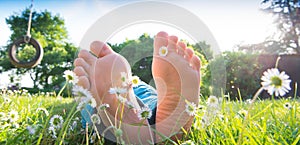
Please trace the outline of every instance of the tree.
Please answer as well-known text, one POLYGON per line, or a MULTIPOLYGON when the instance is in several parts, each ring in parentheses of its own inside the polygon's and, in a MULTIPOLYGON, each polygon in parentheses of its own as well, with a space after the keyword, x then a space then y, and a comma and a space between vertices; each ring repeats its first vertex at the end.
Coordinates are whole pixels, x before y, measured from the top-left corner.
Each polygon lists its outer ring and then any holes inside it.
MULTIPOLYGON (((35 11, 32 12, 32 16, 31 35, 34 39, 38 40, 42 46, 44 50, 44 56, 40 64, 33 68, 17 68, 10 63, 8 57, 7 52, 8 48, 12 45, 13 41, 21 37, 26 34, 28 24, 28 20, 30 12, 29 9, 26 9, 20 13, 22 14, 15 13, 7 18, 6 17, 6 22, 12 32, 7 46, 2 48, 0 51, 0 66, 2 66, 3 71, 6 71, 14 69, 18 75, 29 73, 31 78, 33 81, 35 89, 46 89, 53 90, 53 86, 59 87, 64 80, 62 76, 63 72, 68 69, 72 69, 73 63, 77 49, 73 44, 68 42, 68 35, 65 27, 64 20, 58 15, 53 15, 47 10, 39 13, 35 11)), ((27 46, 27 49, 23 49, 20 53, 16 54, 24 59, 29 56, 28 52, 33 50, 27 46)))

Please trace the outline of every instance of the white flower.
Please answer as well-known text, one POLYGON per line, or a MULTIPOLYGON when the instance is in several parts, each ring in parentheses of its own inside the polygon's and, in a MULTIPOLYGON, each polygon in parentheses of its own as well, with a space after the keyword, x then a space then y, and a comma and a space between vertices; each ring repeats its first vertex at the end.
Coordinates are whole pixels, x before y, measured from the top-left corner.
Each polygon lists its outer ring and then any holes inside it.
POLYGON ((195 145, 195 143, 193 141, 189 140, 187 141, 186 141, 180 144, 181 145, 195 145))
POLYGON ((248 113, 249 112, 243 109, 239 111, 238 110, 238 114, 242 117, 245 118, 247 115, 248 113))
POLYGON ((126 72, 121 72, 121 76, 122 86, 126 87, 127 85, 128 87, 129 79, 128 81, 128 76, 126 72))
POLYGON ((286 75, 284 71, 280 73, 278 69, 276 68, 271 68, 273 69, 269 69, 263 73, 263 75, 261 78, 261 80, 264 82, 261 82, 262 86, 265 90, 267 90, 270 95, 273 95, 275 91, 275 96, 279 96, 277 95, 284 96, 290 89, 291 91, 290 84, 291 80, 290 80, 288 75, 286 75))
POLYGON ((34 135, 36 131, 36 126, 27 126, 26 128, 29 132, 29 134, 34 135))
POLYGON ((3 97, 4 103, 8 103, 7 104, 11 102, 11 99, 7 97, 3 97))
POLYGON ((87 103, 83 101, 79 103, 77 107, 78 112, 79 111, 83 110, 86 104, 87 103))
POLYGON ((4 114, 4 112, 0 112, 0 122, 3 121, 3 122, 8 120, 7 119, 5 112, 4 114))
POLYGON ((67 71, 64 71, 64 73, 63 77, 65 77, 66 81, 73 84, 74 86, 78 81, 78 76, 76 76, 74 72, 69 70, 65 70, 67 71))
POLYGON ((165 56, 168 54, 168 50, 167 47, 163 46, 159 49, 159 55, 164 57, 165 56))
POLYGON ((218 108, 219 102, 218 98, 215 96, 210 96, 207 101, 208 106, 215 108, 218 108))
POLYGON ((47 117, 49 114, 49 112, 44 108, 37 108, 36 112, 43 111, 47 117))
POLYGON ((150 119, 152 115, 152 112, 150 108, 146 106, 147 107, 143 107, 139 110, 138 111, 138 117, 140 120, 147 119, 147 118, 150 119))
POLYGON ((139 77, 138 76, 134 76, 132 77, 131 78, 131 82, 133 87, 135 87, 139 85, 140 81, 139 77))
POLYGON ((245 101, 249 104, 252 104, 252 99, 248 99, 245 101))
POLYGON ((85 101, 88 103, 86 104, 88 104, 93 108, 94 108, 98 105, 97 104, 95 99, 91 97, 87 97, 85 101))
POLYGON ((197 108, 195 103, 194 102, 190 102, 186 101, 186 106, 185 104, 186 109, 185 110, 189 115, 190 116, 194 116, 196 114, 197 108))
POLYGON ((9 112, 7 116, 10 122, 16 122, 19 118, 18 112, 14 110, 13 110, 9 112))
POLYGON ((127 101, 126 104, 129 109, 131 109, 135 108, 133 103, 131 101, 127 101))
POLYGON ((117 94, 118 95, 127 93, 127 89, 123 88, 116 87, 114 88, 110 88, 109 91, 110 94, 117 94))
POLYGON ((97 114, 93 114, 91 117, 92 122, 95 124, 100 124, 101 122, 100 118, 97 114))
POLYGON ((284 104, 284 108, 288 109, 292 109, 292 105, 291 104, 287 102, 287 103, 284 104))
POLYGON ((94 143, 96 139, 96 133, 93 133, 91 137, 90 138, 90 143, 94 143))
POLYGON ((124 103, 128 100, 126 98, 118 95, 116 96, 120 103, 124 103))
POLYGON ((109 104, 101 104, 98 108, 98 110, 105 110, 110 107, 109 104))
POLYGON ((56 131, 54 127, 52 126, 51 125, 48 129, 50 134, 52 138, 56 139, 57 138, 56 133, 56 131))
POLYGON ((69 129, 72 131, 74 131, 77 126, 77 121, 75 119, 72 124, 71 124, 69 129))
POLYGON ((83 87, 75 85, 72 90, 72 91, 74 94, 75 95, 79 97, 92 97, 91 93, 86 89, 83 88, 83 87))
POLYGON ((49 122, 51 126, 52 126, 57 129, 61 128, 63 124, 63 120, 62 116, 58 115, 53 115, 55 116, 51 117, 50 122, 49 122))

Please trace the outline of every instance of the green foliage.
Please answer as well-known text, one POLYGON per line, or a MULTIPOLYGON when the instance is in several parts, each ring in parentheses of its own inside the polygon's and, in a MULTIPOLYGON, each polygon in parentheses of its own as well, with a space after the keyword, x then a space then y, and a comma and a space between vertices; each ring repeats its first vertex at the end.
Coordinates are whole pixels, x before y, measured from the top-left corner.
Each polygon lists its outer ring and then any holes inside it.
MULTIPOLYGON (((207 69, 208 72, 203 77, 203 82, 208 82, 207 87, 211 87, 210 93, 214 94, 219 95, 224 91, 223 93, 229 93, 232 99, 239 99, 239 92, 240 90, 243 99, 251 98, 260 86, 260 79, 262 72, 262 66, 257 62, 258 55, 254 54, 247 54, 243 52, 238 51, 236 52, 225 52, 220 56, 209 62, 207 69), (227 87, 222 90, 214 90, 223 86, 216 83, 222 83, 221 78, 226 77, 226 84, 223 85, 227 87), (214 70, 217 74, 212 75, 210 70, 214 70), (225 65, 226 70, 222 70, 221 65, 225 65)), ((208 95, 206 91, 203 95, 208 95)))
MULTIPOLYGON (((16 68, 10 63, 8 58, 7 51, 13 42, 15 40, 25 35, 27 31, 29 12, 31 12, 27 9, 23 11, 22 10, 21 14, 15 13, 6 19, 6 22, 12 32, 8 45, 0 50, 0 66, 2 66, 3 71, 13 70, 16 69, 16 75, 21 75, 25 73, 29 73, 34 84, 34 88, 53 89, 54 86, 58 87, 62 86, 62 82, 65 80, 62 77, 63 72, 72 68, 74 59, 76 55, 77 48, 73 44, 68 42, 67 32, 65 26, 64 20, 58 15, 53 15, 47 11, 39 12, 33 11, 32 16, 32 21, 31 34, 33 38, 39 41, 42 46, 44 50, 44 55, 43 59, 39 65, 34 68, 29 69, 21 68, 16 68)), ((23 60, 28 60, 34 54, 33 50, 26 46, 27 47, 21 47, 20 51, 17 56, 23 60)))
MULTIPOLYGON (((296 145, 300 143, 300 131, 299 129, 300 123, 299 119, 300 115, 300 107, 299 100, 293 99, 263 100, 253 103, 238 101, 228 101, 224 97, 221 101, 217 101, 216 108, 211 111, 206 99, 200 100, 201 108, 198 110, 190 132, 184 132, 184 137, 177 141, 180 145, 187 141, 196 144, 286 144, 291 144, 296 145), (202 120, 209 115, 211 119, 206 122, 202 120), (254 105, 251 110, 248 109, 250 105, 254 105), (249 114, 249 118, 246 120, 245 116, 249 114)), ((55 98, 51 93, 41 94, 29 94, 26 90, 13 92, 9 91, 0 93, 0 112, 2 116, 0 122, 0 144, 57 144, 61 143, 66 144, 89 144, 93 136, 91 128, 86 131, 82 130, 80 122, 81 117, 79 112, 72 112, 72 108, 78 104, 69 98, 55 98), (63 117, 63 125, 64 131, 56 130, 57 138, 53 138, 52 134, 49 130, 49 119, 55 115, 59 115, 63 117), (14 121, 9 121, 9 112, 14 110, 18 112, 18 118, 14 121), (28 127, 35 127, 36 133, 30 133, 28 127)), ((99 138, 94 136, 96 138, 95 143, 101 145, 105 144, 102 137, 99 138)))

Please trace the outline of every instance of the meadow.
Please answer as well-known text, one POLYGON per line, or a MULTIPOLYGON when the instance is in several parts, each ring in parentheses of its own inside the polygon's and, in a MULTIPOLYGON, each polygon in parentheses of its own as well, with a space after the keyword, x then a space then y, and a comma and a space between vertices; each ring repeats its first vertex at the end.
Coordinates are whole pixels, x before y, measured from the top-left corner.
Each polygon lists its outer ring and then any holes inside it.
MULTIPOLYGON (((190 132, 186 132, 183 138, 178 140, 178 144, 273 144, 296 145, 300 145, 300 105, 299 100, 295 97, 285 98, 274 100, 275 99, 260 100, 259 98, 254 102, 247 100, 230 101, 226 95, 217 97, 212 96, 207 99, 202 96, 195 116, 195 120, 190 132)), ((30 94, 25 90, 13 91, 2 89, 0 96, 0 102, 1 106, 0 111, 0 123, 1 127, 0 134, 0 144, 104 144, 104 140, 93 132, 93 128, 89 127, 85 129, 82 129, 80 112, 76 109, 78 104, 73 97, 64 98, 56 97, 56 93, 46 93, 30 94), (53 128, 53 125, 59 126, 59 128, 53 128)), ((174 142, 168 142, 165 144, 174 144, 174 142)))

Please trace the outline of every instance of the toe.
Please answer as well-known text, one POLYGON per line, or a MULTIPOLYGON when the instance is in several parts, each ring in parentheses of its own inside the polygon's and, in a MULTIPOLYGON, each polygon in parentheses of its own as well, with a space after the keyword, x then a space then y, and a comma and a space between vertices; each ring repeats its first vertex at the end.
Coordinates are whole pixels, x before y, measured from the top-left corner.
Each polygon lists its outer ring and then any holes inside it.
POLYGON ((169 36, 168 39, 168 49, 169 51, 173 51, 177 52, 177 47, 178 37, 176 36, 169 36))
POLYGON ((179 55, 184 56, 186 47, 186 44, 183 42, 178 42, 178 47, 177 45, 178 53, 179 55))
POLYGON ((78 55, 78 57, 84 59, 85 61, 86 62, 91 65, 95 62, 96 58, 96 57, 91 54, 91 53, 86 50, 84 50, 84 49, 80 51, 78 55))
POLYGON ((89 69, 90 71, 90 65, 82 58, 76 58, 74 62, 74 66, 77 67, 81 67, 87 72, 89 69))
POLYGON ((163 46, 167 47, 168 43, 168 34, 165 32, 162 31, 156 34, 158 35, 155 36, 154 43, 154 55, 159 55, 159 49, 163 46))
POLYGON ((193 56, 190 63, 191 63, 192 66, 195 70, 200 71, 201 63, 200 59, 198 59, 200 58, 195 55, 193 55, 193 56))
POLYGON ((78 76, 88 76, 87 72, 85 71, 83 67, 79 66, 78 66, 74 68, 74 73, 78 76))
POLYGON ((106 43, 99 41, 95 41, 90 45, 90 49, 93 54, 94 54, 98 57, 102 57, 107 55, 110 54, 114 53, 114 52, 106 43))
POLYGON ((90 89, 90 84, 89 79, 85 76, 80 76, 78 79, 78 85, 83 87, 84 88, 88 90, 90 89))
POLYGON ((190 48, 186 48, 185 51, 185 59, 188 61, 190 61, 192 58, 194 54, 194 51, 190 48))

